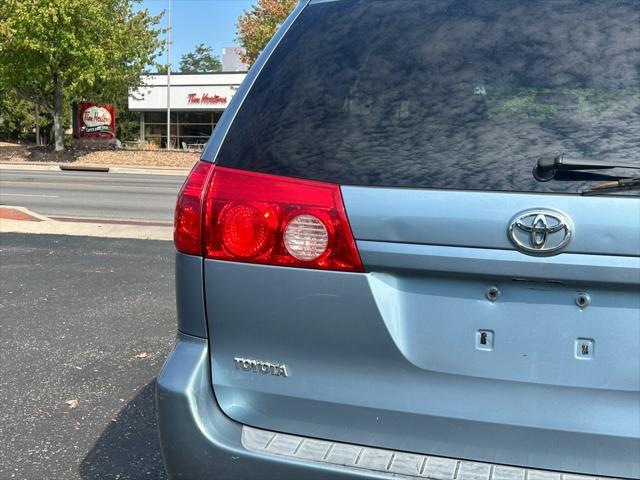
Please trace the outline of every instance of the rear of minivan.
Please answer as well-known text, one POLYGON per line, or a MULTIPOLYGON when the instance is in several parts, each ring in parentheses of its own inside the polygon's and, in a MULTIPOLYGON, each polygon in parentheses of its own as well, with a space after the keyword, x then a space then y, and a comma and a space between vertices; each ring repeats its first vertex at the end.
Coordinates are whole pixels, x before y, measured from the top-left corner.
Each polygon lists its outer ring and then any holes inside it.
POLYGON ((158 380, 157 408, 162 452, 170 478, 262 479, 425 478, 456 480, 524 480, 593 477, 640 478, 640 200, 635 180, 640 164, 640 3, 636 0, 302 0, 251 69, 179 194, 175 224, 178 340, 158 380), (561 170, 579 164, 583 167, 542 177, 533 173, 537 164, 561 170))

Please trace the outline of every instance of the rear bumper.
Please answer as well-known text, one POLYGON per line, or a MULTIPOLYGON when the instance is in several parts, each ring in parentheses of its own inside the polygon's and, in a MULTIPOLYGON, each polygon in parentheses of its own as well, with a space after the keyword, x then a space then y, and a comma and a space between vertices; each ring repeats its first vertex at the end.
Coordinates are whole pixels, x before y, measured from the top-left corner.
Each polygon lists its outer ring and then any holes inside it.
MULTIPOLYGON (((539 471, 453 459, 448 459, 325 441, 255 429, 233 421, 222 412, 215 400, 211 386, 207 339, 180 334, 177 343, 168 359, 158 380, 157 395, 157 409, 161 448, 169 479, 194 479, 215 478, 219 480, 232 479, 359 479, 426 478, 441 480, 522 480, 526 479, 559 480, 572 476, 557 472, 539 471)), ((575 476, 583 480, 589 480, 595 477, 575 476)))
POLYGON ((242 425, 228 418, 219 408, 212 392, 207 340, 179 333, 177 343, 166 362, 158 380, 157 391, 157 411, 160 440, 163 457, 169 478, 174 479, 277 479, 347 479, 388 478, 320 465, 289 458, 249 451, 242 444, 242 425))

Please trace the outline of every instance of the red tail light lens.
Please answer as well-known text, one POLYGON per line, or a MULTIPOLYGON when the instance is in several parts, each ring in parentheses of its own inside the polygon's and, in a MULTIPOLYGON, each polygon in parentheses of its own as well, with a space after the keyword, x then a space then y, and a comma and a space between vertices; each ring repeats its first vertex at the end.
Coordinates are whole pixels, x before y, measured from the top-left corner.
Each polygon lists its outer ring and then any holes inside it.
POLYGON ((206 196, 204 226, 204 255, 208 258, 266 264, 359 272, 363 269, 344 208, 340 188, 336 185, 235 170, 216 166, 206 196))
POLYGON ((174 218, 174 242, 177 250, 184 253, 196 255, 202 255, 202 220, 203 202, 213 165, 208 162, 198 162, 191 171, 178 196, 174 218))
POLYGON ((244 258, 251 258, 261 254, 271 247, 272 241, 275 237, 275 215, 271 215, 268 209, 264 210, 252 205, 239 204, 241 205, 231 205, 220 213, 219 224, 221 241, 224 247, 233 255, 244 258))

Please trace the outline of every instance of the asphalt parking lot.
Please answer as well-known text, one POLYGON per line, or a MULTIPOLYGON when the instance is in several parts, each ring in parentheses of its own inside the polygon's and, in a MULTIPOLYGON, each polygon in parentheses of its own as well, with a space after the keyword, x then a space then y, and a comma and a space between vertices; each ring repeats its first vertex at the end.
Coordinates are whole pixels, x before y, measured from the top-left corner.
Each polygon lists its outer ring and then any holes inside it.
POLYGON ((173 248, 171 242, 62 236, 7 234, 0 235, 0 479, 155 479, 164 477, 156 431, 154 407, 154 382, 174 341, 175 327, 173 269, 173 248))

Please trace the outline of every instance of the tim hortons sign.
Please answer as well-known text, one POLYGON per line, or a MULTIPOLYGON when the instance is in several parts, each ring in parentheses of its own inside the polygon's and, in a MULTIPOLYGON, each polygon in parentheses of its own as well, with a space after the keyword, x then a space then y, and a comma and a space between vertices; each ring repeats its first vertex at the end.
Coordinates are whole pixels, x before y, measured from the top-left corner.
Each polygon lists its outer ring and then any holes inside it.
POLYGON ((189 104, 224 104, 228 101, 226 97, 222 97, 218 95, 210 95, 205 93, 200 96, 195 93, 188 93, 187 99, 189 104))
POLYGON ((115 106, 108 104, 99 104, 87 102, 81 102, 78 111, 77 122, 78 120, 78 136, 81 138, 90 138, 111 139, 115 138, 115 106))

